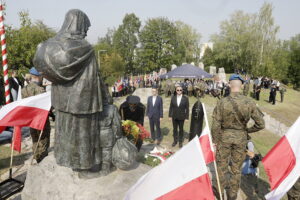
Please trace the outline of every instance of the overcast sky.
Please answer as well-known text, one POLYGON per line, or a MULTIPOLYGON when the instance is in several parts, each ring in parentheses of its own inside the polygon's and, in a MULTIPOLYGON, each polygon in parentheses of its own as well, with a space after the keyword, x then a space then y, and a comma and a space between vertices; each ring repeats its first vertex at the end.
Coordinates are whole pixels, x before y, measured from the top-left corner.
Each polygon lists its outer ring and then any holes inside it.
MULTIPOLYGON (((232 13, 237 10, 242 10, 248 13, 257 13, 264 2, 263 0, 84 0, 4 0, 6 3, 6 16, 5 23, 19 28, 19 21, 18 12, 25 10, 29 11, 30 17, 33 21, 37 20, 41 20, 47 25, 57 31, 61 26, 63 22, 65 14, 68 10, 73 8, 80 9, 86 13, 89 17, 92 25, 89 30, 87 38, 89 42, 96 43, 98 38, 104 36, 109 28, 118 27, 122 22, 122 20, 126 13, 134 13, 140 18, 143 26, 146 20, 150 18, 163 16, 168 18, 173 21, 180 20, 194 27, 202 36, 201 42, 207 42, 211 34, 218 33, 220 22, 229 18, 232 13)), ((268 0, 265 2, 271 2, 274 7, 273 15, 275 19, 275 23, 280 26, 280 31, 278 35, 279 39, 288 39, 296 34, 300 33, 300 0, 268 0)))

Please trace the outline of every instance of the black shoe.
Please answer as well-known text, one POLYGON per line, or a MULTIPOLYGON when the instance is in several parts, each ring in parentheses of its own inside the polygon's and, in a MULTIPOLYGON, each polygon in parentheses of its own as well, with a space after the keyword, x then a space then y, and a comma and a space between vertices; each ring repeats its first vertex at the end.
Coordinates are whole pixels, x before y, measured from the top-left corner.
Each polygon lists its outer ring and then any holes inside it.
POLYGON ((177 142, 173 142, 172 147, 175 147, 177 144, 177 142))
POLYGON ((179 143, 179 148, 182 148, 183 145, 181 144, 183 143, 179 143))

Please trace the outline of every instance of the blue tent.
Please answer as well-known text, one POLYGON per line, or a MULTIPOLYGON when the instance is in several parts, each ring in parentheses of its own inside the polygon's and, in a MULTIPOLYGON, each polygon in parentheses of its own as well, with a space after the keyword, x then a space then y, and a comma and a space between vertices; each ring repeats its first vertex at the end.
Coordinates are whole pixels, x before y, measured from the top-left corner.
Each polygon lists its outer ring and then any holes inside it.
POLYGON ((160 78, 164 79, 173 78, 212 78, 212 75, 211 75, 205 71, 200 68, 190 64, 185 64, 181 66, 180 66, 169 72, 160 76, 160 78))

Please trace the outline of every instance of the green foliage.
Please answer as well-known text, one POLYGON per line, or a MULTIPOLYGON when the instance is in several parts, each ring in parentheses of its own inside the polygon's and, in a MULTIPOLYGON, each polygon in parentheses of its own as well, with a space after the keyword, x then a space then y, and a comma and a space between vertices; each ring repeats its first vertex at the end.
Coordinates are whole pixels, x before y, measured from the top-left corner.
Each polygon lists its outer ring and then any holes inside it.
POLYGON ((140 38, 141 47, 138 52, 139 61, 140 67, 139 72, 143 73, 146 72, 150 72, 155 70, 157 71, 163 67, 169 69, 173 63, 178 64, 181 62, 180 57, 178 49, 179 45, 177 33, 177 29, 174 23, 170 21, 166 18, 161 17, 159 18, 155 18, 147 20, 145 25, 141 31, 139 36, 140 38))
POLYGON ((292 84, 293 84, 295 88, 300 88, 300 34, 297 35, 291 39, 290 44, 290 65, 288 69, 288 76, 292 84))
MULTIPOLYGON (((285 55, 284 51, 280 50, 282 46, 276 37, 279 27, 274 24, 274 20, 272 14, 273 8, 271 4, 265 3, 257 14, 248 14, 241 11, 237 11, 231 15, 230 19, 221 22, 220 29, 220 33, 212 36, 211 39, 214 44, 214 63, 216 66, 225 67, 226 72, 231 72, 235 69, 243 69, 256 76, 280 77, 282 71, 277 69, 278 63, 286 65, 286 60, 279 60, 278 55, 285 55)), ((204 60, 208 60, 205 57, 204 60)))
POLYGON ((155 167, 159 165, 160 163, 161 165, 161 161, 157 158, 150 156, 149 156, 143 160, 143 163, 152 167, 155 167))
POLYGON ((288 42, 278 42, 277 46, 273 53, 273 58, 272 58, 274 66, 273 69, 274 69, 273 76, 276 79, 281 80, 287 84, 288 82, 288 78, 287 80, 288 75, 288 71, 290 64, 290 53, 288 49, 288 42))
POLYGON ((215 55, 214 50, 213 52, 211 48, 207 48, 205 51, 204 55, 202 59, 203 64, 204 64, 206 72, 207 71, 209 71, 208 67, 210 66, 214 66, 216 65, 215 61, 216 63, 215 59, 215 55))
POLYGON ((146 73, 156 70, 157 71, 163 67, 170 69, 172 64, 180 64, 183 62, 192 62, 199 63, 200 47, 199 49, 200 34, 190 26, 180 21, 174 23, 166 18, 154 18, 147 20, 145 25, 140 31, 141 23, 138 17, 133 13, 131 14, 126 14, 121 25, 119 26, 117 30, 113 30, 109 29, 105 37, 99 39, 97 44, 95 46, 95 50, 100 60, 103 60, 106 54, 110 55, 114 53, 118 54, 122 58, 125 67, 121 74, 126 75, 146 73), (105 50, 105 53, 97 53, 105 50))
POLYGON ((117 51, 114 47, 113 43, 113 39, 115 32, 116 31, 112 29, 108 29, 107 33, 104 38, 99 38, 98 42, 94 47, 95 52, 98 60, 98 62, 102 76, 105 82, 111 85, 120 77, 124 75, 125 69, 125 63, 122 57, 117 51))
POLYGON ((181 54, 181 62, 192 63, 190 62, 199 63, 200 55, 200 40, 201 36, 194 28, 187 24, 181 21, 177 21, 176 20, 175 25, 177 29, 178 40, 179 46, 177 51, 181 54))
MULTIPOLYGON (((244 68, 249 69, 254 61, 255 56, 253 50, 253 46, 252 44, 254 40, 253 35, 253 15, 247 14, 241 11, 237 11, 231 16, 230 20, 222 21, 220 27, 221 31, 220 34, 213 35, 211 39, 214 44, 214 65, 219 66, 225 67, 225 71, 231 72, 235 69, 240 69, 244 68)), ((206 55, 205 54, 203 60, 205 60, 206 55)))
POLYGON ((111 85, 120 77, 124 75, 125 66, 124 62, 122 58, 118 53, 114 52, 110 54, 105 54, 105 55, 101 61, 101 64, 100 69, 103 79, 104 77, 105 82, 111 85))
POLYGON ((135 63, 135 51, 137 47, 138 41, 138 35, 141 24, 139 18, 135 16, 135 14, 131 13, 133 14, 126 14, 123 20, 123 22, 118 28, 116 31, 113 36, 113 44, 118 53, 121 55, 124 60, 125 64, 125 70, 128 74, 134 71, 135 63))
POLYGON ((29 13, 27 11, 23 11, 19 13, 21 27, 19 28, 7 27, 6 34, 7 46, 8 56, 9 68, 19 69, 20 68, 31 68, 33 65, 32 60, 34 56, 38 44, 44 41, 53 36, 54 36, 55 32, 44 24, 41 20, 34 23, 32 23, 29 17, 29 13))

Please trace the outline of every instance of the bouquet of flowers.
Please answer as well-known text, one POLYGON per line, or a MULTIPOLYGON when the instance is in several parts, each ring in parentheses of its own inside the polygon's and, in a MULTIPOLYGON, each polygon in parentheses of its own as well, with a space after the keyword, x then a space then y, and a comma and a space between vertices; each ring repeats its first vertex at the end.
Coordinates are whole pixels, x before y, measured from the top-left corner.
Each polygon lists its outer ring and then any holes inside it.
POLYGON ((138 141, 139 140, 143 140, 146 138, 150 137, 150 133, 140 124, 136 122, 129 120, 123 120, 122 123, 122 127, 124 136, 126 136, 128 140, 132 142, 136 145, 138 141))

